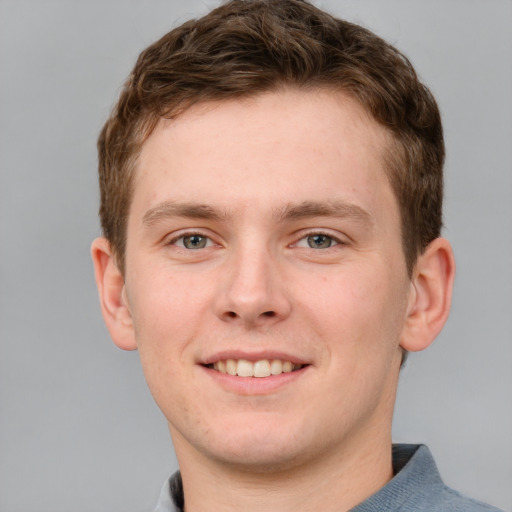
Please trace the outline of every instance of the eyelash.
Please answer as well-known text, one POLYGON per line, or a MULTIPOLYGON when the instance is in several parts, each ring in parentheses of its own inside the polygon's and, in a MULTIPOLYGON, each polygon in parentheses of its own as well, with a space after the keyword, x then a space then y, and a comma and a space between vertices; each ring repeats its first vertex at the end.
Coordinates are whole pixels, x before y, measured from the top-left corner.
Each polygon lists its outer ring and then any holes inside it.
MULTIPOLYGON (((167 245, 172 245, 176 247, 181 250, 190 251, 195 250, 185 247, 183 243, 183 245, 178 245, 177 241, 178 242, 187 238, 191 238, 195 236, 206 240, 207 246, 208 247, 215 245, 211 237, 199 231, 188 232, 182 233, 174 237, 167 242, 167 245)), ((198 248, 200 249, 204 247, 198 248)))
MULTIPOLYGON (((215 244, 211 237, 199 231, 192 231, 179 234, 168 241, 168 245, 172 245, 182 250, 189 251, 198 250, 214 246, 215 244), (206 246, 193 249, 185 246, 183 241, 181 246, 176 242, 196 236, 206 240, 206 246)), ((301 237, 295 242, 289 245, 292 247, 300 247, 298 244, 304 240, 304 241, 311 237, 317 236, 324 237, 332 242, 328 247, 322 248, 314 248, 309 246, 310 249, 319 250, 326 250, 339 245, 346 245, 346 243, 339 238, 323 231, 318 230, 318 231, 303 233, 301 237)), ((309 247, 301 247, 307 249, 309 247)))
MULTIPOLYGON (((325 250, 330 249, 339 245, 346 245, 346 242, 335 236, 324 231, 319 230, 313 231, 301 234, 303 235, 296 241, 291 246, 298 246, 299 242, 306 240, 310 237, 321 236, 326 238, 330 240, 334 243, 328 247, 324 248, 316 248, 316 250, 325 250)), ((314 249, 313 247, 302 247, 308 249, 306 248, 314 249)))

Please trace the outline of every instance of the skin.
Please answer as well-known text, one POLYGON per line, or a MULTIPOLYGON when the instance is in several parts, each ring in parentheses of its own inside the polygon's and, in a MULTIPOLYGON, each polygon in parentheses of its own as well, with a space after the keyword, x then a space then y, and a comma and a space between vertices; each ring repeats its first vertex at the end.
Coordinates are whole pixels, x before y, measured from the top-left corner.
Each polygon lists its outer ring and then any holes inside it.
POLYGON ((391 477, 391 422, 402 350, 421 350, 430 344, 443 326, 449 310, 454 270, 452 250, 445 239, 436 239, 418 259, 412 278, 408 277, 402 248, 399 209, 382 164, 388 134, 350 99, 337 91, 287 89, 246 99, 195 105, 174 121, 162 121, 142 147, 128 222, 125 276, 119 272, 106 239, 95 240, 92 251, 104 317, 115 343, 123 349, 138 349, 149 388, 168 421, 184 482, 187 511, 209 510, 213 499, 219 510, 348 510, 383 486, 391 477), (227 357, 251 359, 282 358, 306 365, 299 371, 270 378, 227 377, 205 365, 227 357))

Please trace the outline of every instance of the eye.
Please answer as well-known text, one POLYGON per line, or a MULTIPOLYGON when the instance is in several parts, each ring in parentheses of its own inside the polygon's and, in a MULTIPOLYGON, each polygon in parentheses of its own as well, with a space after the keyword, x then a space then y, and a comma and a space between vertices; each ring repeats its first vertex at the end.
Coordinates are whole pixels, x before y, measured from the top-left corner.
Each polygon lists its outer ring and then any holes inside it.
POLYGON ((189 235, 185 235, 178 238, 173 241, 173 245, 187 249, 194 250, 201 249, 212 246, 213 242, 207 237, 203 236, 199 234, 191 234, 189 235))
POLYGON ((307 236, 298 241, 297 247, 308 247, 314 249, 327 249, 331 247, 339 244, 339 241, 332 237, 326 234, 320 233, 315 233, 307 236))

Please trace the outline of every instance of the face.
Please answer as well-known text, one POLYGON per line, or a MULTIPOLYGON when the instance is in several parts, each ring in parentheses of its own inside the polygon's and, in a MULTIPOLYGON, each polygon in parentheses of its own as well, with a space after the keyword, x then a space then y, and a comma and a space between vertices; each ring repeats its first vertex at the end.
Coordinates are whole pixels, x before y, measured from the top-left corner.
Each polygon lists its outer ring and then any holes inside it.
POLYGON ((123 292, 148 385, 168 421, 178 457, 199 456, 225 464, 267 467, 300 464, 332 454, 339 455, 389 429, 401 353, 399 345, 407 312, 410 287, 401 242, 399 209, 382 165, 386 133, 347 97, 337 92, 284 90, 242 100, 196 105, 176 120, 162 122, 145 143, 138 164, 127 232, 125 288, 123 292))

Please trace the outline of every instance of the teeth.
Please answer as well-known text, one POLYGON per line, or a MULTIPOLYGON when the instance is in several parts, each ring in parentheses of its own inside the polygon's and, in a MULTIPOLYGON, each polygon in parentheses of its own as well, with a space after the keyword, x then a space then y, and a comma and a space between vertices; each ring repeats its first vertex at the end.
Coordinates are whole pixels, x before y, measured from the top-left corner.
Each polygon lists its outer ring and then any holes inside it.
MULTIPOLYGON (((226 369, 228 374, 233 376, 237 375, 237 364, 235 360, 230 359, 226 361, 226 369)), ((215 364, 214 367, 215 369, 215 364)))
POLYGON ((290 373, 293 369, 293 365, 290 361, 287 361, 283 362, 283 372, 286 373, 290 373))
POLYGON ((274 360, 270 360, 264 359, 253 362, 243 359, 237 360, 230 359, 223 361, 219 361, 213 364, 214 369, 222 373, 234 376, 247 377, 255 377, 259 378, 268 377, 272 375, 279 375, 283 373, 289 373, 295 370, 301 369, 303 365, 299 364, 294 364, 290 361, 274 360))
POLYGON ((225 374, 226 372, 227 374, 226 363, 225 361, 224 361, 218 361, 216 369, 220 372, 225 374))
POLYGON ((237 375, 241 377, 250 377, 254 375, 254 365, 249 361, 242 359, 238 361, 237 370, 237 375))
POLYGON ((279 360, 272 360, 270 364, 270 371, 272 375, 278 375, 282 373, 282 362, 279 360))
POLYGON ((270 364, 268 360, 262 360, 254 363, 253 368, 253 373, 254 377, 267 377, 271 375, 270 366, 270 364))

